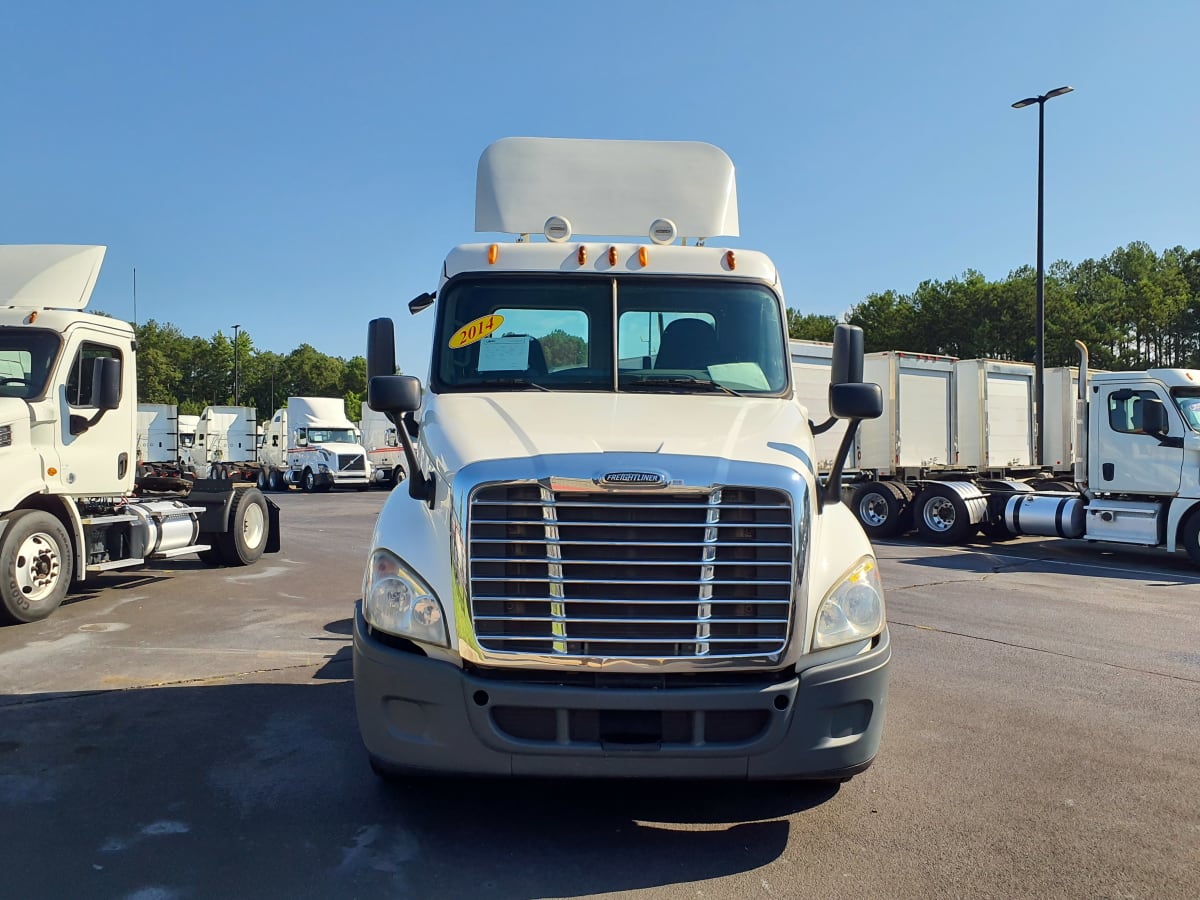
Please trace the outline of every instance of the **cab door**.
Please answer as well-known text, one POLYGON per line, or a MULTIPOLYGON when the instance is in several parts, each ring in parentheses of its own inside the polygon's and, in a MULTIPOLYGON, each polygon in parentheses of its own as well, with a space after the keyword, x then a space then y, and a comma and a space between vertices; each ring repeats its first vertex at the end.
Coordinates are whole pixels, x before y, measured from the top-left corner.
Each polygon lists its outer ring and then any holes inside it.
POLYGON ((1091 411, 1094 425, 1089 464, 1091 488, 1100 492, 1171 495, 1179 492, 1183 459, 1183 426, 1173 402, 1157 384, 1144 383, 1103 384, 1094 388, 1091 411), (1168 424, 1167 441, 1161 444, 1158 437, 1145 432, 1142 427, 1142 411, 1146 402, 1156 399, 1164 405, 1168 424))
POLYGON ((60 482, 68 493, 79 495, 124 494, 132 487, 135 467, 134 450, 136 443, 135 390, 132 371, 133 357, 116 344, 91 336, 69 343, 56 379, 59 415, 58 438, 60 482), (121 395, 119 408, 105 411, 97 420, 98 409, 91 405, 95 361, 102 358, 115 358, 121 366, 121 395))

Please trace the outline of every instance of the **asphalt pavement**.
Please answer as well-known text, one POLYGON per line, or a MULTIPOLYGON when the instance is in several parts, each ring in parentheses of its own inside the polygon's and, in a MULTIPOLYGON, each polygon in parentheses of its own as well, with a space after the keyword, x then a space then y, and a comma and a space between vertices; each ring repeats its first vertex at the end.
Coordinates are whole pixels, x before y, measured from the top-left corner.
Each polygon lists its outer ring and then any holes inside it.
POLYGON ((386 785, 371 773, 359 742, 353 709, 349 633, 374 519, 385 493, 275 496, 283 509, 283 551, 249 568, 212 570, 188 559, 103 577, 44 622, 0 629, 0 893, 13 898, 554 897, 1193 897, 1200 864, 1200 574, 1182 556, 1033 539, 946 549, 900 540, 879 545, 894 651, 886 730, 875 766, 839 789, 788 784, 595 782, 446 779, 386 785))

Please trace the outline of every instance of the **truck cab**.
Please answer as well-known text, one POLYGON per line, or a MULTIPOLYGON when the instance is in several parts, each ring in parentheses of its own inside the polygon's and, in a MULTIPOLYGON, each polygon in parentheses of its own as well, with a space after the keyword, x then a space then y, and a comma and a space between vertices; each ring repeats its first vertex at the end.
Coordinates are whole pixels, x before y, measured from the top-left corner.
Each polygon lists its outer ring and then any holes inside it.
MULTIPOLYGON (((709 144, 506 139, 484 151, 477 181, 476 230, 515 234, 516 242, 464 244, 447 255, 438 292, 414 299, 410 311, 432 308, 435 335, 427 381, 396 375, 391 320, 373 322, 369 339, 369 406, 390 416, 409 462, 408 490, 393 490, 376 523, 354 629, 355 692, 360 731, 376 772, 739 778, 847 778, 871 764, 881 735, 890 648, 876 558, 855 519, 816 475, 812 426, 792 386, 781 283, 771 259, 758 252, 706 246, 706 237, 738 234, 733 163, 709 144)), ((854 422, 881 411, 878 387, 861 384, 860 332, 855 350, 838 350, 832 414, 854 422)))

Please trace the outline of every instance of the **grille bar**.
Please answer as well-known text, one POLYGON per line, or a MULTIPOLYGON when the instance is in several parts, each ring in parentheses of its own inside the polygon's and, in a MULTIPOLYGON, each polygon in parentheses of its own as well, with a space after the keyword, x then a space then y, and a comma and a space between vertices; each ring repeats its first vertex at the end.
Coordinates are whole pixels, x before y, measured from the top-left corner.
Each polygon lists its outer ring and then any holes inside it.
POLYGON ((780 654, 790 633, 795 524, 789 496, 783 491, 749 487, 721 487, 702 494, 633 491, 555 494, 549 487, 528 483, 485 486, 472 495, 468 523, 470 607, 479 645, 485 654, 640 659, 739 658, 780 654))

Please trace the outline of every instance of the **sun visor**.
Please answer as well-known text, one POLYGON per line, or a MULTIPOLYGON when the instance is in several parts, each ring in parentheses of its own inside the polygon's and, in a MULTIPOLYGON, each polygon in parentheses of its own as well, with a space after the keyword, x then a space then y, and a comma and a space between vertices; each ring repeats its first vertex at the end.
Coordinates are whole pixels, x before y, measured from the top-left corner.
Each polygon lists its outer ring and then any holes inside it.
POLYGON ((732 162, 722 149, 707 143, 536 138, 504 138, 487 147, 478 162, 475 231, 521 234, 546 233, 551 240, 566 240, 571 234, 601 236, 643 236, 672 232, 681 237, 702 238, 739 235, 735 174, 732 162))
POLYGON ((95 285, 106 250, 106 246, 84 245, 0 245, 0 305, 25 308, 57 308, 82 310, 86 307, 95 285))

